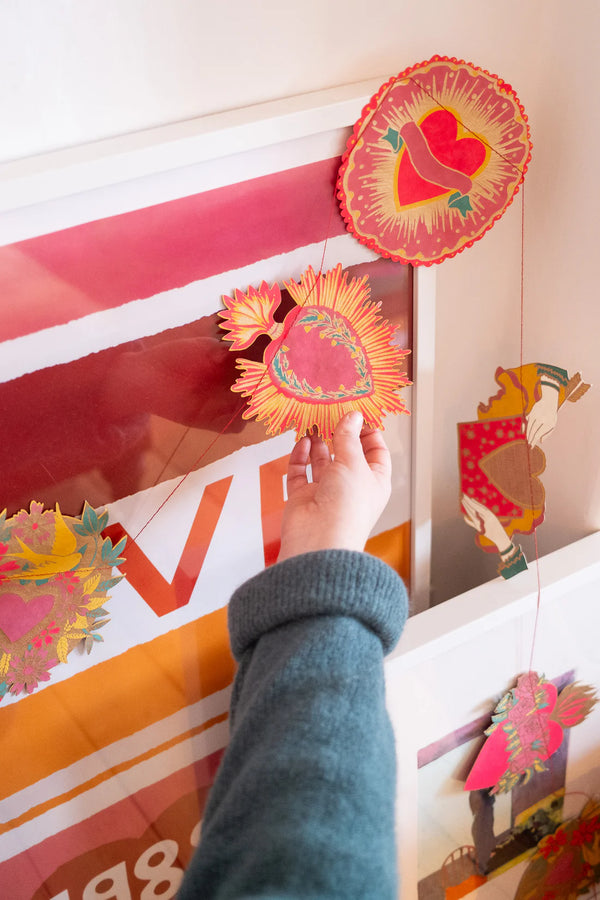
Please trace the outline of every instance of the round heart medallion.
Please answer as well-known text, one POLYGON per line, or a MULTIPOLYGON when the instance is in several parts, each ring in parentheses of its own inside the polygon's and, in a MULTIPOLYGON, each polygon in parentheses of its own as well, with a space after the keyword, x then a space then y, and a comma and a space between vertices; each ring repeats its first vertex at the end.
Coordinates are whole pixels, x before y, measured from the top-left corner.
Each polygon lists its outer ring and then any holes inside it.
POLYGON ((397 261, 428 265, 454 255, 477 241, 506 210, 523 179, 532 152, 526 115, 513 89, 496 76, 461 60, 437 56, 406 70, 382 86, 363 111, 343 157, 337 185, 343 214, 349 231, 370 248, 397 261))

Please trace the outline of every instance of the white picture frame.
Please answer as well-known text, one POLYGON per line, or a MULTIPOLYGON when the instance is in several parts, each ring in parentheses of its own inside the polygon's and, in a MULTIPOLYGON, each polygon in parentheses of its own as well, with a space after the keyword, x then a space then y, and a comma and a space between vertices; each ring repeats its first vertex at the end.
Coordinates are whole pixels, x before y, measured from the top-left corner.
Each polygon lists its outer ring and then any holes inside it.
MULTIPOLYGON (((351 128, 366 102, 379 87, 379 81, 373 80, 209 116, 0 165, 0 246, 163 202, 343 153, 351 128)), ((433 382, 435 355, 435 268, 414 268, 413 293, 413 390, 411 442, 411 613, 418 613, 429 606, 433 416, 433 382)), ((348 234, 334 239, 336 260, 348 265, 371 254, 348 234)), ((0 378, 17 377, 19 362, 26 356, 21 338, 4 344, 0 378)), ((83 327, 73 335, 73 343, 84 347, 90 330, 83 327)), ((289 271, 268 271, 261 265, 261 277, 274 280, 289 275, 289 271)), ((49 354, 46 365, 53 364, 51 345, 42 350, 49 354)), ((211 299, 217 285, 211 285, 211 299)))
MULTIPOLYGON (((419 751, 482 716, 491 715, 498 701, 516 682, 517 676, 532 669, 550 680, 574 670, 574 680, 592 686, 600 696, 600 658, 597 651, 597 636, 600 632, 600 533, 596 533, 539 559, 539 576, 542 589, 538 594, 538 574, 534 563, 528 571, 508 581, 498 578, 409 619, 399 645, 386 664, 388 706, 396 735, 398 767, 397 800, 397 840, 402 900, 417 900, 420 856, 419 819, 423 814, 419 789, 419 751)), ((563 818, 577 815, 583 806, 582 793, 592 795, 600 793, 600 760, 598 753, 600 710, 597 705, 583 722, 569 730, 563 818)), ((441 867, 450 846, 458 846, 463 839, 450 833, 444 820, 444 804, 464 802, 464 821, 460 823, 453 812, 457 835, 466 835, 470 826, 468 797, 456 775, 456 758, 439 791, 441 834, 437 860, 426 860, 430 868, 441 867)), ((513 896, 527 864, 526 858, 465 896, 482 899, 513 896)))

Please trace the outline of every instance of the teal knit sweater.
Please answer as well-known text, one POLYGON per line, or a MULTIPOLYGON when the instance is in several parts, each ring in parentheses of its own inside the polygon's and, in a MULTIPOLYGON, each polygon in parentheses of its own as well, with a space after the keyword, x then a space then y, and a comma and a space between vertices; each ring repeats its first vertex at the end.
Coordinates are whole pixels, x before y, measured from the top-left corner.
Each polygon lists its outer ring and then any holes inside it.
POLYGON ((231 704, 231 740, 210 795, 203 824, 201 844, 191 862, 179 894, 180 900, 225 900, 233 898, 376 900, 397 897, 394 827, 395 766, 394 738, 385 707, 383 657, 397 642, 407 614, 406 592, 396 573, 379 560, 366 554, 332 550, 305 554, 269 568, 239 588, 230 602, 229 623, 232 650, 239 664, 231 704))

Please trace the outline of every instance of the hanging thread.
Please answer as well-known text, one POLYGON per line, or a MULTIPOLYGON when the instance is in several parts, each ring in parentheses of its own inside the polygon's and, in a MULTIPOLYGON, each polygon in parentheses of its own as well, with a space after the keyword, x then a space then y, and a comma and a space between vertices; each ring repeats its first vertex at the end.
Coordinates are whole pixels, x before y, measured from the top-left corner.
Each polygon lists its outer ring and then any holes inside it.
MULTIPOLYGON (((225 434, 242 412, 246 404, 243 400, 240 405, 222 429, 215 436, 173 488, 133 538, 134 542, 155 518, 215 445, 220 438, 225 434)), ((302 307, 308 302, 322 275, 335 207, 337 200, 337 178, 334 183, 329 216, 318 275, 312 288, 301 305, 302 307)), ((488 148, 522 176, 524 170, 517 166, 496 148, 492 146, 479 135, 476 135, 488 148)), ((188 425, 165 463, 154 484, 155 486, 170 463, 190 430, 188 425)), ((523 240, 524 228, 522 219, 521 284, 521 367, 523 350, 523 240)), ((414 77, 407 77, 442 109, 447 109, 429 90, 414 77)), ((381 107, 394 83, 393 79, 376 103, 372 111, 373 115, 381 107)), ((368 125, 367 107, 365 107, 362 124, 357 133, 358 141, 368 125)), ((276 340, 279 346, 283 344, 292 325, 288 325, 276 340)), ((472 134, 477 134, 460 119, 461 128, 472 134)), ((537 555, 537 536, 534 529, 537 555)), ((267 374, 263 373, 259 385, 267 374)), ((540 589, 538 586, 538 611, 540 589)), ((524 211, 524 202, 521 207, 524 211)), ((447 110, 455 115, 453 111, 447 110)))

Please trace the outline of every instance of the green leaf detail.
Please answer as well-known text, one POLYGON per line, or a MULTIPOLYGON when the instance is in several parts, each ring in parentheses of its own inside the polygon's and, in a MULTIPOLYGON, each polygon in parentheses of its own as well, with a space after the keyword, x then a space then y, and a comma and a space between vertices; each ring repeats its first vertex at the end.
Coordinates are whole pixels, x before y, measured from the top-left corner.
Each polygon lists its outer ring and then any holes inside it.
POLYGON ((87 534, 94 534, 98 532, 98 517, 94 508, 86 501, 84 507, 82 518, 83 523, 87 530, 87 534))
POLYGON ((458 190, 449 196, 448 205, 452 208, 457 208, 465 219, 469 212, 472 211, 472 208, 468 194, 462 195, 458 190))
POLYGON ((124 550, 127 538, 123 537, 113 548, 110 538, 106 538, 102 544, 101 557, 104 562, 111 565, 117 566, 126 561, 125 559, 120 557, 120 553, 124 550))
POLYGON ((79 522, 73 522, 72 527, 73 531, 82 536, 88 536, 89 532, 83 524, 79 522))
POLYGON ((95 593, 101 594, 106 592, 109 590, 122 580, 124 576, 117 576, 101 582, 97 587, 95 593))
POLYGON ((385 135, 383 135, 381 139, 388 142, 392 147, 395 152, 399 152, 402 147, 404 143, 398 131, 390 127, 385 135))

